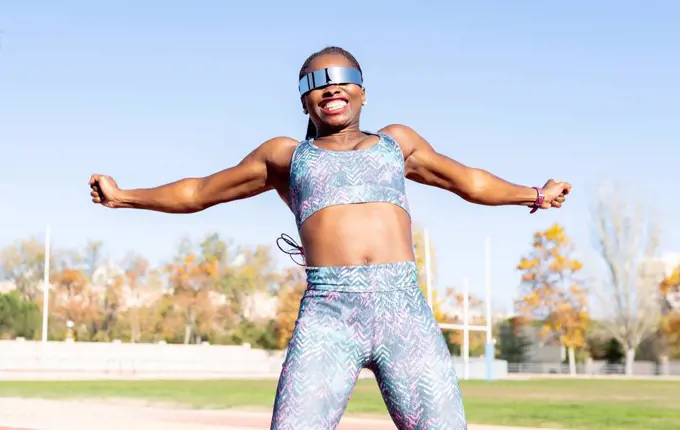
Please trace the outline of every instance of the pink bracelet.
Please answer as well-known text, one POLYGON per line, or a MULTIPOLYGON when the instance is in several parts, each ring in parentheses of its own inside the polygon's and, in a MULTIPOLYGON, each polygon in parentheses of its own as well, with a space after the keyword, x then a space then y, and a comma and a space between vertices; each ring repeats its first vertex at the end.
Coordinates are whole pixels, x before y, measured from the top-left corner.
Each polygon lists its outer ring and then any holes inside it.
POLYGON ((542 188, 538 187, 533 187, 537 192, 537 198, 531 209, 530 214, 534 213, 540 208, 543 203, 545 198, 542 188))

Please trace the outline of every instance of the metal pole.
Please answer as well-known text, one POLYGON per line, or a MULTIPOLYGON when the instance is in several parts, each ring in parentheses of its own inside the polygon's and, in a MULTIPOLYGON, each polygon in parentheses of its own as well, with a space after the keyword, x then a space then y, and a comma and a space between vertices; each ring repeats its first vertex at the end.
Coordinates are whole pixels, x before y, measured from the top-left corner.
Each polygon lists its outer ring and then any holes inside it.
POLYGON ((425 273, 427 300, 429 305, 432 310, 433 308, 433 292, 431 282, 431 266, 430 243, 429 236, 427 231, 425 228, 424 233, 424 253, 425 273))
POLYGON ((49 301, 49 290, 50 286, 49 282, 50 266, 50 226, 47 224, 45 235, 45 254, 44 269, 43 292, 43 309, 42 332, 42 342, 46 344, 48 335, 48 319, 49 311, 48 313, 49 301))
POLYGON ((485 290, 486 312, 486 328, 485 359, 487 380, 491 381, 493 378, 493 364, 495 357, 495 350, 493 342, 492 333, 491 299, 491 279, 490 256, 490 239, 487 235, 485 242, 485 290))
POLYGON ((469 285, 468 280, 466 277, 464 280, 464 291, 463 314, 463 332, 464 336, 463 341, 463 363, 464 367, 463 374, 463 379, 468 381, 469 377, 469 285))

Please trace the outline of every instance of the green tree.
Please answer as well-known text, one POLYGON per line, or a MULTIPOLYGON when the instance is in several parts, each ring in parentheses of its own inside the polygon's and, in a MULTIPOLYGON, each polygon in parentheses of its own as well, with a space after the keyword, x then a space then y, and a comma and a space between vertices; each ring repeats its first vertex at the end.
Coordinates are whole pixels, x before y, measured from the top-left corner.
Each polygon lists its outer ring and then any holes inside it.
POLYGON ((621 343, 615 338, 611 338, 605 345, 605 353, 603 358, 610 364, 620 364, 623 360, 625 356, 621 343))
POLYGON ((531 343, 524 333, 524 322, 522 317, 513 317, 502 322, 499 331, 499 357, 511 363, 522 363, 526 361, 526 352, 531 343))
POLYGON ((230 332, 228 344, 249 344, 252 346, 270 350, 278 347, 276 320, 271 320, 264 324, 259 324, 249 320, 245 320, 237 325, 235 329, 230 332))
POLYGON ((40 330, 41 320, 41 313, 37 304, 23 299, 17 290, 8 293, 0 294, 0 338, 7 338, 11 339, 19 337, 23 337, 29 339, 35 339, 40 330))
POLYGON ((280 275, 274 270, 273 260, 270 247, 264 246, 258 246, 253 248, 245 247, 237 247, 229 253, 232 259, 220 273, 220 292, 225 295, 231 314, 234 318, 235 327, 247 320, 252 319, 258 305, 256 297, 265 297, 275 294, 277 281, 280 275))

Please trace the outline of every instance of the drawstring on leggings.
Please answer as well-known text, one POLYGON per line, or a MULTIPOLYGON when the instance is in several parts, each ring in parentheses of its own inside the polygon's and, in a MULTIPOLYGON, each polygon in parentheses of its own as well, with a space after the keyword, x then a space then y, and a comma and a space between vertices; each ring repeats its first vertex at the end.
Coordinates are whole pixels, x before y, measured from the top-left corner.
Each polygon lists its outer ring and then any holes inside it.
POLYGON ((297 264, 301 266, 305 266, 304 257, 304 251, 302 247, 291 237, 284 233, 276 240, 277 245, 281 251, 289 255, 292 261, 297 264), (296 255, 301 255, 303 259, 303 263, 299 263, 294 257, 296 255), (291 248, 284 249, 280 243, 282 241, 291 248))

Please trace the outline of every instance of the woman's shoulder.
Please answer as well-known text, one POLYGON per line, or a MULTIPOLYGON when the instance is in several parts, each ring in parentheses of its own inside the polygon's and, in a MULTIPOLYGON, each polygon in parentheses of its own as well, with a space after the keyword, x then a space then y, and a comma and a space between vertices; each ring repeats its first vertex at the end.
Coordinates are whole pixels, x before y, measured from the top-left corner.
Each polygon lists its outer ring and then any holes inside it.
POLYGON ((391 124, 384 127, 378 131, 378 133, 387 136, 394 141, 395 144, 399 146, 404 154, 411 153, 410 148, 413 146, 414 142, 418 135, 413 129, 408 126, 401 124, 391 124))
POLYGON ((269 152, 284 152, 294 151, 297 146, 301 143, 300 141, 290 137, 284 136, 279 136, 268 140, 261 145, 261 148, 269 152))
POLYGON ((278 165, 288 165, 295 150, 300 143, 298 140, 285 136, 278 136, 265 141, 254 151, 258 153, 265 159, 271 163, 278 165))
POLYGON ((401 124, 391 124, 384 127, 377 132, 386 135, 397 141, 405 139, 408 140, 415 132, 411 127, 401 124))
POLYGON ((267 146, 271 148, 275 148, 290 147, 295 148, 300 142, 300 141, 290 137, 286 136, 278 136, 268 140, 263 143, 263 146, 267 146))

